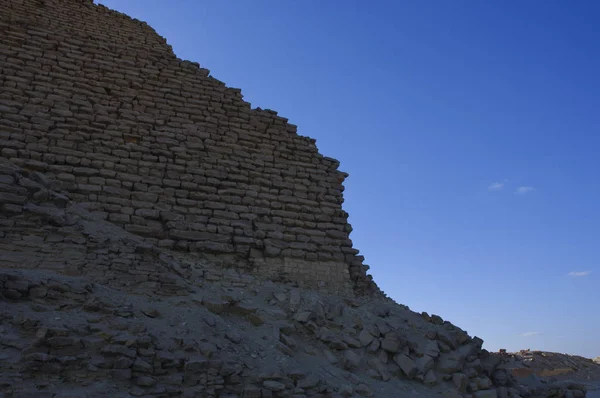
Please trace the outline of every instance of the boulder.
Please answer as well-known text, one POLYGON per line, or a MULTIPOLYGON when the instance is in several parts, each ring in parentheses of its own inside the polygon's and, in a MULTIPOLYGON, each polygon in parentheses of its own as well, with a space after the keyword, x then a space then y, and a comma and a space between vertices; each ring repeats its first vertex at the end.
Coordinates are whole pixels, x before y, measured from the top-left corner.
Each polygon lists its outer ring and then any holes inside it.
POLYGON ((358 338, 362 347, 364 347, 369 345, 374 339, 374 337, 370 332, 365 329, 363 329, 359 334, 358 338))
POLYGON ((492 385, 492 383, 490 379, 484 376, 475 379, 477 384, 478 389, 483 390, 485 390, 491 387, 492 385))
POLYGON ((415 363, 411 358, 404 354, 398 354, 394 356, 394 361, 400 368, 405 375, 410 378, 414 377, 418 373, 419 369, 415 363))
POLYGON ((468 383, 469 380, 465 374, 461 373, 454 373, 452 377, 453 382, 457 389, 461 392, 465 392, 467 387, 468 383))
POLYGON ((373 370, 375 371, 379 374, 378 378, 384 381, 386 381, 390 380, 391 376, 386 368, 386 367, 379 359, 375 358, 371 358, 368 362, 369 367, 372 368, 369 370, 373 370))
POLYGON ((435 368, 439 372, 449 374, 451 374, 462 370, 462 362, 460 356, 454 355, 451 353, 444 353, 446 354, 441 354, 437 361, 435 368))
POLYGON ((406 343, 397 333, 393 332, 388 332, 385 336, 383 340, 381 340, 381 348, 388 352, 395 353, 400 352, 403 347, 406 343))
POLYGON ((353 370, 359 368, 361 364, 361 357, 353 351, 351 350, 346 350, 344 353, 343 361, 343 365, 345 369, 349 370, 353 370))
POLYGON ((359 348, 363 346, 361 342, 355 338, 351 336, 347 335, 344 335, 342 339, 343 339, 343 342, 347 344, 349 347, 354 348, 359 348))
POLYGON ((427 340, 422 343, 421 348, 421 352, 422 350, 423 354, 428 355, 434 358, 437 358, 440 354, 440 349, 436 340, 427 340))
POLYGON ((423 382, 425 385, 430 386, 436 385, 438 383, 437 376, 434 370, 432 369, 425 374, 423 382))
POLYGON ((433 358, 427 355, 424 355, 424 356, 415 360, 415 363, 418 369, 420 374, 426 374, 429 370, 433 369, 435 363, 433 358))

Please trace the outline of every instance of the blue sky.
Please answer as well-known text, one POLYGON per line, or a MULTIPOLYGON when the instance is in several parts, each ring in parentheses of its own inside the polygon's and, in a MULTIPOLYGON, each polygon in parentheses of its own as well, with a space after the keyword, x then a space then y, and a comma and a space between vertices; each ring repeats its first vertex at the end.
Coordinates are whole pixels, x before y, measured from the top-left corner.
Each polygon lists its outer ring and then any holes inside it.
POLYGON ((567 1, 417 1, 217 0, 100 0, 101 3, 149 23, 168 40, 179 57, 200 63, 229 86, 242 88, 245 99, 258 107, 274 109, 299 127, 300 134, 316 138, 320 153, 341 160, 341 170, 348 172, 344 205, 354 229, 351 239, 365 257, 378 284, 390 296, 414 310, 435 313, 484 339, 488 350, 529 348, 571 353, 592 357, 600 355, 600 244, 600 158, 600 28, 600 3, 591 0, 567 1))

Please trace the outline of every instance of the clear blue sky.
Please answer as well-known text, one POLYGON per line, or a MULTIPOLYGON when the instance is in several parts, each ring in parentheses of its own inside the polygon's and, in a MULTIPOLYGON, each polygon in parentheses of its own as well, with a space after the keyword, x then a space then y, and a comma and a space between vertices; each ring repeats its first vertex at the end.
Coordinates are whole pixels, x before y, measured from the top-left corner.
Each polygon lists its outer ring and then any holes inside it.
POLYGON ((348 172, 344 204, 354 228, 351 238, 365 256, 378 285, 390 296, 414 310, 435 313, 484 339, 489 350, 529 348, 572 353, 591 357, 600 355, 600 56, 600 3, 594 0, 562 1, 424 1, 210 0, 100 0, 104 4, 149 23, 168 40, 179 57, 198 62, 229 86, 241 88, 251 105, 274 109, 299 127, 299 133, 316 138, 320 153, 341 160, 341 170, 348 172))

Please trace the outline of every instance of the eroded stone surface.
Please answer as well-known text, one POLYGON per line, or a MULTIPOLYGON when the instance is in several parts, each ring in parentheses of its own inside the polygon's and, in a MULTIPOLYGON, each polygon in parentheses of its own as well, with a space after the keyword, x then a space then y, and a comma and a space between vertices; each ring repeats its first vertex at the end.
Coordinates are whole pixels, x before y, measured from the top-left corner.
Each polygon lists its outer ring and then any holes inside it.
MULTIPOLYGON (((348 215, 342 208, 345 173, 338 171, 338 161, 319 154, 313 139, 296 134, 297 128, 272 110, 253 109, 242 99, 241 90, 227 87, 197 64, 178 59, 164 39, 146 24, 86 0, 2 0, 0 18, 0 60, 2 92, 0 96, 0 156, 30 170, 44 172, 55 188, 68 192, 71 200, 84 204, 91 212, 161 247, 204 254, 271 279, 293 280, 304 285, 339 292, 378 293, 349 237, 348 215)), ((0 193, 3 211, 19 215, 25 200, 24 190, 0 193)))

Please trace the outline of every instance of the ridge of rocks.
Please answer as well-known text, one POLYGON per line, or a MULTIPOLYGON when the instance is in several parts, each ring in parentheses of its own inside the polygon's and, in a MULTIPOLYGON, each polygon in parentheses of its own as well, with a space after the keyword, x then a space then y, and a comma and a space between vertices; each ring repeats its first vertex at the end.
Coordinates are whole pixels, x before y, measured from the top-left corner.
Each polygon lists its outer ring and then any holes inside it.
POLYGON ((0 242, 1 359, 0 393, 10 396, 87 397, 115 396, 326 397, 372 396, 479 397, 584 396, 586 386, 568 381, 535 385, 535 395, 507 369, 508 361, 481 348, 483 341, 435 315, 419 314, 387 299, 339 296, 299 287, 297 283, 268 281, 234 269, 201 260, 192 254, 157 247, 88 211, 63 193, 52 190, 53 182, 41 173, 24 170, 10 163, 0 161, 0 242), (70 263, 68 268, 61 267, 60 261, 70 263))

